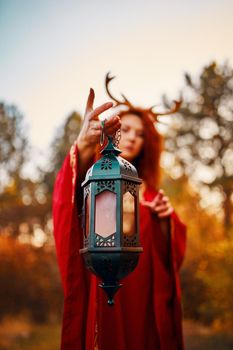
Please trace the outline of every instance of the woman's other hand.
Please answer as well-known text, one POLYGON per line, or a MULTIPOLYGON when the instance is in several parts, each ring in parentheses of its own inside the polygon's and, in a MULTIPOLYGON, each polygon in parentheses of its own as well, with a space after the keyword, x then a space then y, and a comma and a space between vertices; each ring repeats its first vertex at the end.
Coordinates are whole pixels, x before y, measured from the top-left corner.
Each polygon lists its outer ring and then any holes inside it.
MULTIPOLYGON (((93 89, 90 89, 90 91, 87 102, 85 112, 83 125, 77 140, 78 147, 81 152, 86 149, 91 148, 95 152, 95 147, 100 141, 100 137, 102 130, 101 122, 99 119, 99 115, 112 107, 114 103, 110 102, 105 103, 98 107, 94 109, 93 107, 95 95, 93 89)), ((105 122, 105 126, 104 127, 105 133, 110 135, 114 135, 116 131, 120 128, 121 125, 119 116, 115 115, 105 122)))
POLYGON ((152 201, 148 201, 142 200, 141 203, 143 205, 146 207, 147 207, 160 218, 166 218, 170 216, 174 210, 168 198, 164 195, 164 191, 163 190, 159 190, 158 194, 156 195, 152 201))

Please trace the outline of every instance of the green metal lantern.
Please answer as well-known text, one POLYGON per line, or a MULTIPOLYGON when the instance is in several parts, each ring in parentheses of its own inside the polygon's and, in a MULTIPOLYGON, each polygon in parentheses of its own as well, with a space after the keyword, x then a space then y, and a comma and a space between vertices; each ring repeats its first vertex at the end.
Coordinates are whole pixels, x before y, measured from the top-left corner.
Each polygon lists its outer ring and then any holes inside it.
POLYGON ((108 137, 108 145, 102 150, 103 157, 96 162, 87 172, 85 180, 82 184, 84 194, 83 215, 84 247, 80 251, 84 258, 87 268, 102 280, 101 286, 107 294, 109 306, 114 304, 113 296, 121 285, 119 281, 134 270, 138 262, 139 254, 142 250, 139 240, 139 186, 141 182, 134 166, 118 155, 122 152, 113 145, 112 138, 108 137), (125 229, 124 218, 125 206, 129 198, 131 199, 131 211, 133 219, 130 230, 125 229))

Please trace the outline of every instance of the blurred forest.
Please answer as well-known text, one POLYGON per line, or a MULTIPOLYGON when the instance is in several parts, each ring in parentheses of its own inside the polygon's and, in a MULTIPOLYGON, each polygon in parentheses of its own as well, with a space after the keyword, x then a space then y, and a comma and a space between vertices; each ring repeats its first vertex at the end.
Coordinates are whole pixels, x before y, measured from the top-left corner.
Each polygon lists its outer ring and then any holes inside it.
MULTIPOLYGON (((188 225, 188 244, 185 262, 181 272, 184 317, 216 330, 233 331, 233 227, 232 223, 233 195, 233 69, 227 64, 211 63, 202 69, 199 77, 191 77, 190 73, 185 74, 185 86, 182 92, 183 104, 178 113, 169 119, 165 135, 165 149, 162 156, 163 180, 162 186, 182 219, 188 225)), ((52 141, 46 169, 37 169, 37 180, 25 177, 23 168, 30 161, 31 147, 27 142, 27 138, 23 122, 24 118, 16 107, 0 101, 0 262, 0 350, 17 349, 10 346, 19 337, 27 337, 30 332, 30 327, 22 332, 20 326, 13 326, 12 320, 19 319, 21 323, 31 321, 34 325, 53 324, 61 322, 62 294, 54 247, 51 207, 53 183, 64 158, 77 136, 81 127, 82 119, 79 113, 73 112, 59 128, 56 133, 56 138, 52 141), (1 332, 8 323, 12 334, 2 339, 1 332)), ((163 101, 165 106, 169 103, 165 95, 163 101)), ((55 330, 53 336, 60 338, 55 330)))

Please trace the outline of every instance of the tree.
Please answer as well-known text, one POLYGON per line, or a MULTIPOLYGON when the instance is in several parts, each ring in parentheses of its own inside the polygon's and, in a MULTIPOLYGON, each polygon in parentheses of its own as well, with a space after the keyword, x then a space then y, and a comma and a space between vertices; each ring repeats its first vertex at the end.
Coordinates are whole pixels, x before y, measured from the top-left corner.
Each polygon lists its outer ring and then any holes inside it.
POLYGON ((0 232, 17 237, 21 232, 21 228, 28 226, 26 230, 29 235, 33 235, 35 227, 40 226, 46 226, 45 219, 49 210, 47 198, 47 188, 41 182, 32 180, 23 176, 23 169, 29 158, 29 146, 26 137, 23 115, 19 111, 17 107, 0 103, 0 192, 0 232))
POLYGON ((63 162, 71 147, 77 138, 81 128, 82 119, 79 113, 73 111, 67 118, 64 124, 59 129, 55 138, 52 143, 52 153, 50 159, 48 170, 45 174, 44 178, 44 182, 46 183, 49 188, 49 192, 52 193, 55 179, 56 175, 58 171, 61 167, 63 162))
POLYGON ((209 66, 204 67, 197 82, 194 82, 189 74, 185 74, 186 88, 184 92, 185 99, 182 107, 176 117, 172 119, 171 127, 166 138, 165 146, 166 150, 165 155, 170 163, 170 168, 175 178, 185 175, 196 185, 202 195, 202 202, 208 202, 209 196, 221 206, 223 212, 226 234, 230 236, 230 229, 232 221, 232 203, 231 198, 233 191, 233 71, 228 64, 221 65, 212 62, 209 66))
POLYGON ((7 105, 3 103, 0 103, 0 172, 1 176, 0 189, 0 193, 2 192, 5 186, 11 182, 16 181, 21 175, 21 171, 25 161, 26 157, 27 146, 27 142, 24 134, 23 121, 23 116, 15 106, 11 105, 7 105))

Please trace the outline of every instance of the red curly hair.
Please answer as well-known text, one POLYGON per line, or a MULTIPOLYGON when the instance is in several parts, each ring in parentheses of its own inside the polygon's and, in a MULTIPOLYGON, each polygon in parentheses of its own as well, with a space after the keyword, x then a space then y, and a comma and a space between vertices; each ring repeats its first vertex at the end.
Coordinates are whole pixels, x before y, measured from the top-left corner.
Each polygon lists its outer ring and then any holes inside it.
POLYGON ((132 162, 136 168, 138 172, 139 177, 145 182, 146 187, 151 188, 157 190, 159 185, 160 177, 160 158, 163 146, 163 139, 161 135, 156 129, 153 121, 148 112, 148 111, 138 108, 133 108, 126 111, 119 112, 120 119, 124 116, 129 114, 133 114, 141 118, 144 128, 144 139, 143 148, 138 157, 132 162))
MULTIPOLYGON (((145 110, 138 108, 131 108, 124 111, 120 111, 118 114, 121 119, 124 115, 133 114, 141 118, 144 128, 144 140, 143 147, 140 153, 136 159, 132 163, 136 168, 138 172, 139 177, 143 180, 146 187, 151 189, 158 190, 160 179, 160 158, 163 147, 163 138, 161 134, 156 130, 153 120, 150 116, 147 110, 145 110)), ((103 146, 97 145, 95 156, 94 160, 96 161, 101 158, 101 151, 107 144, 106 138, 103 146)))

